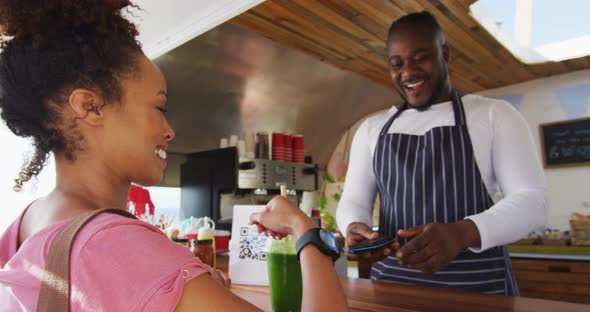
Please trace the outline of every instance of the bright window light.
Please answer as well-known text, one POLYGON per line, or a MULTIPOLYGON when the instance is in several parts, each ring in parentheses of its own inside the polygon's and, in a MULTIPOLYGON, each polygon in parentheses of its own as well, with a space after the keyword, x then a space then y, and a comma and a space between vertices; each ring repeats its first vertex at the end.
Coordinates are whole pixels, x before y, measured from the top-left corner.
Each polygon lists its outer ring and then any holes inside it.
POLYGON ((526 63, 537 63, 551 61, 561 61, 590 55, 590 19, 587 14, 590 10, 590 1, 581 0, 479 0, 470 6, 471 15, 516 57, 526 63))
POLYGON ((33 148, 28 140, 15 136, 6 126, 4 122, 0 120, 0 143, 6 147, 3 152, 0 164, 0 198, 2 198, 2 205, 0 208, 0 233, 3 233, 6 228, 20 215, 27 205, 37 198, 45 195, 51 191, 55 185, 55 166, 53 157, 51 157, 45 167, 37 178, 25 183, 22 190, 18 193, 13 191, 14 181, 18 174, 26 158, 32 154, 33 148))
POLYGON ((154 212, 156 217, 160 217, 161 214, 166 215, 172 219, 176 219, 180 217, 180 201, 181 191, 180 187, 162 187, 155 186, 151 187, 146 187, 150 194, 151 199, 154 204, 155 208, 154 212))

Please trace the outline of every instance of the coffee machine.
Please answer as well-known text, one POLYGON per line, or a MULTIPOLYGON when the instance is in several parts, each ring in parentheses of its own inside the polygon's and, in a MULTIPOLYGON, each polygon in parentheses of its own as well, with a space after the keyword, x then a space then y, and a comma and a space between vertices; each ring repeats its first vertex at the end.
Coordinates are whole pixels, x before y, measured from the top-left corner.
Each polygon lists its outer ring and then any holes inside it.
POLYGON ((267 160, 268 159, 247 159, 239 157, 237 148, 231 147, 188 154, 186 162, 181 165, 181 210, 184 217, 192 216, 197 217, 210 216, 216 223, 216 228, 221 229, 231 230, 231 225, 234 205, 264 205, 280 192, 280 185, 287 185, 287 198, 298 206, 304 191, 313 191, 318 189, 318 166, 314 164, 267 160))

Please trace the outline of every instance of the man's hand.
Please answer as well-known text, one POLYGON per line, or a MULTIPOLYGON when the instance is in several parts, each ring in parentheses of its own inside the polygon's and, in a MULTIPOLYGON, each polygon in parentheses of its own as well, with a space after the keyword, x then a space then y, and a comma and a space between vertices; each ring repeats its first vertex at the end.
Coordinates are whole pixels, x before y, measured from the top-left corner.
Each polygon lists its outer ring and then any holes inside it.
POLYGON ((428 273, 440 271, 464 249, 468 247, 476 247, 480 245, 480 238, 478 229, 473 221, 467 219, 456 223, 447 224, 433 223, 412 228, 398 231, 400 237, 412 239, 397 251, 396 255, 400 264, 428 273))
MULTIPOLYGON (((378 233, 373 231, 367 224, 359 222, 354 222, 349 225, 347 229, 346 242, 346 246, 351 247, 363 241, 367 240, 371 240, 375 239, 379 237, 378 233)), ((396 241, 390 246, 383 247, 375 250, 363 252, 355 255, 348 254, 348 259, 353 260, 357 260, 360 258, 371 261, 371 263, 379 261, 385 258, 391 254, 392 250, 396 250, 399 245, 396 241)))

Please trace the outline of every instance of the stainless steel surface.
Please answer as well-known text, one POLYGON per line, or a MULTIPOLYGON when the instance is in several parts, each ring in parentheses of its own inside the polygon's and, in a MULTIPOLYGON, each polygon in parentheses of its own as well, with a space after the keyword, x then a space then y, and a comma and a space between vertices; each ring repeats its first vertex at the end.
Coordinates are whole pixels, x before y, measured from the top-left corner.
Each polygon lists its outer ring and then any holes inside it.
POLYGON ((310 164, 298 163, 257 159, 240 159, 240 167, 251 164, 253 168, 249 169, 240 169, 238 172, 238 189, 279 189, 281 185, 286 185, 287 189, 299 191, 309 191, 317 189, 316 181, 317 179, 313 171, 316 165, 310 164))
POLYGON ((176 131, 176 138, 169 146, 171 152, 186 153, 218 148, 220 138, 235 134, 253 136, 256 131, 279 131, 304 134, 306 154, 313 156, 314 162, 324 167, 344 130, 365 115, 400 102, 399 96, 394 92, 253 33, 230 24, 223 24, 154 60, 168 79, 169 107, 168 116, 171 124, 176 131))
POLYGON ((231 220, 227 219, 233 214, 232 206, 238 204, 266 204, 272 197, 276 196, 281 185, 285 184, 289 189, 288 193, 293 199, 294 203, 298 204, 304 190, 317 190, 317 166, 309 164, 295 163, 258 159, 238 158, 238 150, 234 147, 220 149, 215 149, 188 154, 185 163, 181 165, 180 175, 181 197, 181 209, 185 216, 193 216, 197 217, 208 216, 212 218, 220 229, 231 229, 231 220))

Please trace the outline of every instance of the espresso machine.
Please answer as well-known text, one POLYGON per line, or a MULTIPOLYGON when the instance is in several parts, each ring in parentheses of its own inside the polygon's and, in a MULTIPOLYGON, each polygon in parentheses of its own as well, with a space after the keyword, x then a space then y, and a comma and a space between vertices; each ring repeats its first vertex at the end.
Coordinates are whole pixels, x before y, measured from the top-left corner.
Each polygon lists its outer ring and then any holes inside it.
POLYGON ((280 185, 287 185, 287 198, 298 206, 304 191, 313 191, 318 189, 318 166, 314 164, 267 160, 268 159, 251 159, 239 158, 237 148, 231 147, 188 154, 186 162, 181 165, 181 210, 184 217, 191 216, 198 217, 209 216, 215 221, 217 229, 225 229, 231 231, 231 227, 234 205, 265 205, 275 196, 280 194, 280 185))

